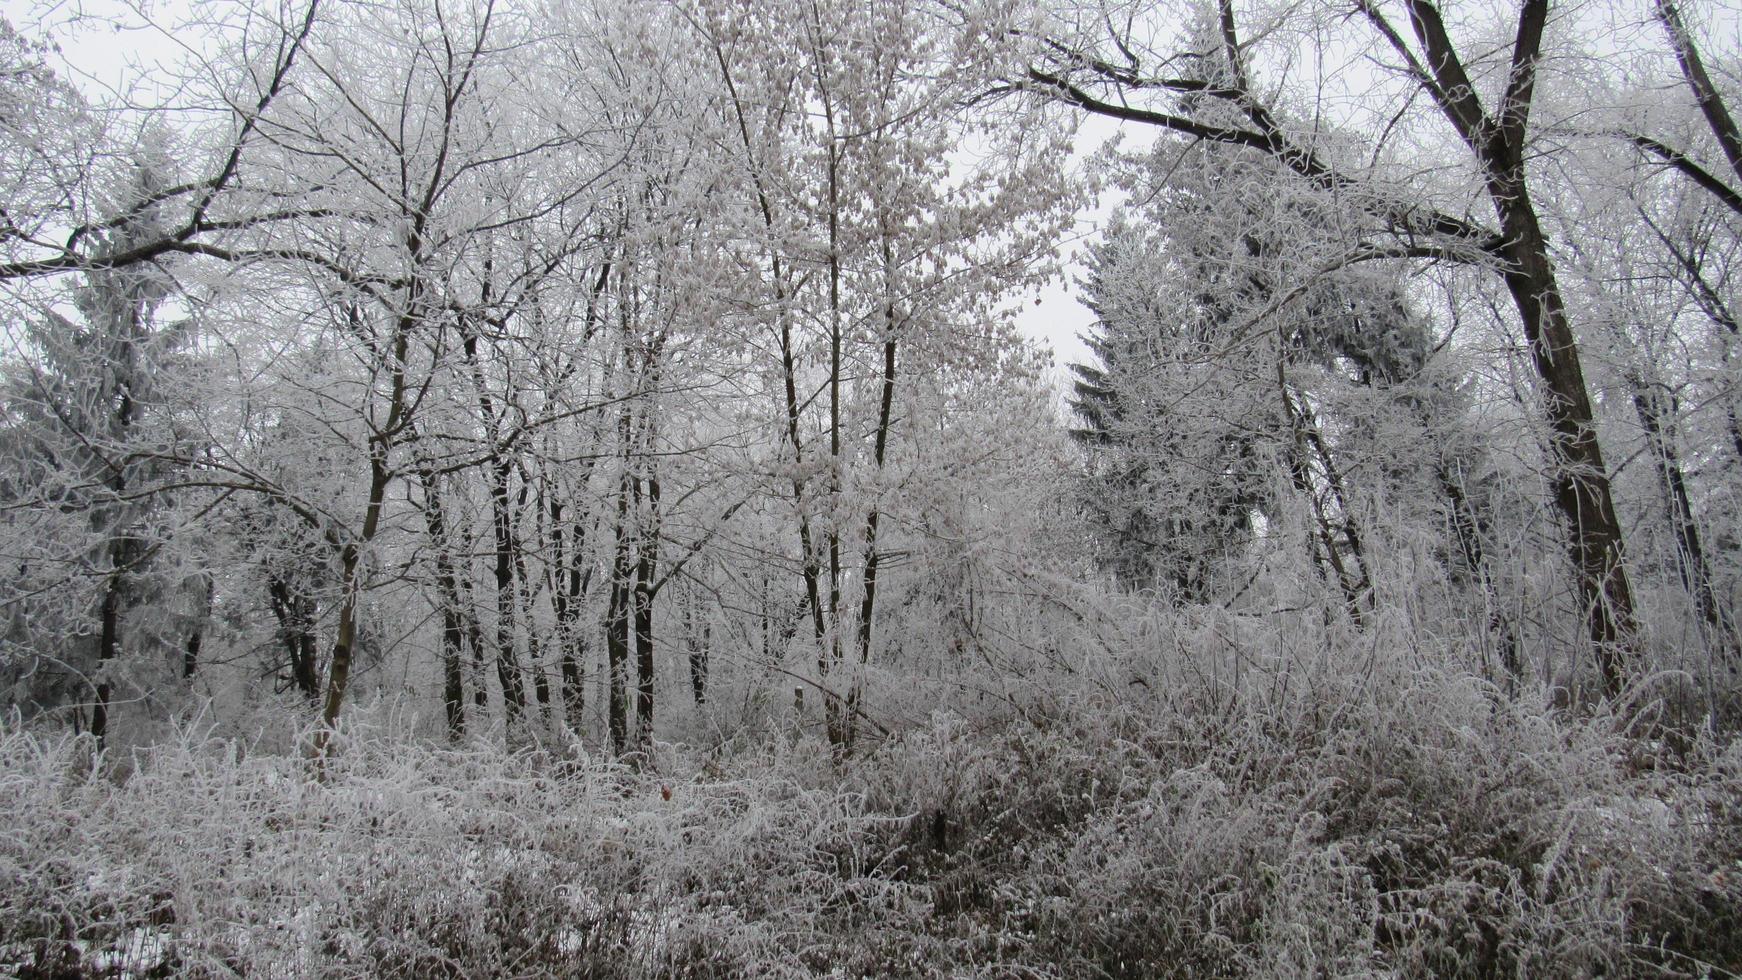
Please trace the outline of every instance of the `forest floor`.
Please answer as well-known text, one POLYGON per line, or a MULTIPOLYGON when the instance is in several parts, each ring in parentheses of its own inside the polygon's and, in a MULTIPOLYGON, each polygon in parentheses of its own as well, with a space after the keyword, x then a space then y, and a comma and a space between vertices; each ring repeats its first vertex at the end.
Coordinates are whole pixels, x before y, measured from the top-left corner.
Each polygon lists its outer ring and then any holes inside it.
POLYGON ((944 710, 839 762, 816 736, 739 734, 705 750, 661 742, 641 767, 480 746, 453 748, 397 730, 388 711, 359 712, 321 779, 296 753, 195 733, 92 766, 88 742, 7 728, 0 737, 0 970, 24 977, 125 976, 939 976, 1730 976, 1742 969, 1742 744, 1698 732, 1669 733, 1643 713, 1556 710, 1542 692, 1509 696, 1467 674, 1418 667, 1353 671, 1330 663, 1246 676, 1239 689, 1185 679, 1125 686, 1033 679, 1003 712, 975 719, 944 710))

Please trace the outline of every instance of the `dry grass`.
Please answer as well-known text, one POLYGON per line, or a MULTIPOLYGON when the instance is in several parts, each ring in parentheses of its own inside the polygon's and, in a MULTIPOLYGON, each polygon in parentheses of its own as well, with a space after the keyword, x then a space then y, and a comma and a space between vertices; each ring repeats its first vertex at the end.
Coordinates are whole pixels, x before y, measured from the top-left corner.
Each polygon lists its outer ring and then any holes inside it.
POLYGON ((1070 672, 1030 673, 1030 696, 994 719, 944 711, 840 767, 813 741, 741 736, 711 754, 665 746, 654 770, 425 744, 389 722, 354 721, 326 779, 314 780, 303 761, 193 734, 90 770, 82 742, 7 729, 0 739, 0 968, 26 976, 1308 976, 1725 976, 1742 969, 1742 746, 1689 730, 1678 741, 1607 714, 1558 712, 1539 691, 1512 697, 1421 654, 1376 656, 1407 638, 1191 623, 1177 621, 1173 646, 1096 644, 1070 672))

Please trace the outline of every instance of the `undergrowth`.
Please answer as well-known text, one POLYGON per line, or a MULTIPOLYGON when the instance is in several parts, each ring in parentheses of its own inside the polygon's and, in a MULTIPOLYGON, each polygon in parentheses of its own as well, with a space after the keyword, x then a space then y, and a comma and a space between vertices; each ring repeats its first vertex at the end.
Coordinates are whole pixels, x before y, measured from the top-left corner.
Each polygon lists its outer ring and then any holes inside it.
POLYGON ((1730 976, 1742 968, 1742 747, 1694 729, 1665 740, 1641 695, 1627 713, 1557 709, 1541 690, 1509 695, 1458 670, 1385 664, 1349 649, 1345 658, 1280 656, 1247 665, 1237 685, 1201 663, 1124 660, 1045 678, 1028 703, 989 722, 943 711, 840 764, 810 738, 740 736, 711 751, 662 745, 650 767, 430 744, 385 723, 353 722, 322 779, 301 759, 191 732, 127 759, 91 758, 87 742, 6 728, 0 738, 0 971, 27 977, 132 976, 404 977, 1157 976, 1730 976))

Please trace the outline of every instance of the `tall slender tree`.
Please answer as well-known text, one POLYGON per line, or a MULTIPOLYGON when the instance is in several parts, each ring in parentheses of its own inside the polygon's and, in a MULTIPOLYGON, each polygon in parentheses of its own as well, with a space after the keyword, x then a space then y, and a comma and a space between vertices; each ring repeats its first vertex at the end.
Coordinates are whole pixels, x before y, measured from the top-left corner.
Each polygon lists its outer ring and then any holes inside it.
POLYGON ((1480 264, 1498 272, 1528 343, 1548 437, 1551 495, 1565 525, 1567 552, 1606 695, 1617 696, 1626 681, 1637 637, 1632 592, 1624 561, 1623 538, 1572 323, 1532 189, 1532 113, 1550 13, 1549 0, 1520 0, 1510 22, 1512 38, 1499 60, 1461 48, 1438 5, 1428 0, 1407 0, 1398 8, 1377 2, 1360 2, 1355 9, 1372 33, 1366 38, 1347 38, 1375 56, 1391 58, 1390 67, 1421 99, 1404 104, 1403 117, 1425 127, 1421 106, 1431 107, 1460 142, 1495 222, 1477 222, 1396 188, 1396 184, 1351 164, 1322 131, 1293 124, 1254 81, 1254 44, 1242 37, 1232 0, 1181 18, 1203 28, 1194 40, 1211 42, 1190 52, 1199 70, 1173 74, 1177 52, 1147 50, 1136 37, 1117 35, 1103 39, 1064 35, 1043 42, 1026 72, 1026 84, 1038 93, 1086 112, 1252 149, 1272 156, 1304 184, 1335 193, 1372 219, 1371 238, 1359 258, 1431 258, 1480 264), (1472 80, 1472 64, 1502 80, 1496 93, 1472 80))

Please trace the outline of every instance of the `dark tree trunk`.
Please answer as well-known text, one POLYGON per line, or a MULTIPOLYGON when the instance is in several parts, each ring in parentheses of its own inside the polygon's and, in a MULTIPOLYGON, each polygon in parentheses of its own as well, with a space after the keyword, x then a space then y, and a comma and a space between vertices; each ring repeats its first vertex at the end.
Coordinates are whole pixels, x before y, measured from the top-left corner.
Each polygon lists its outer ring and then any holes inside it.
POLYGON ((1491 191, 1503 220, 1510 264, 1505 273, 1506 284, 1521 317, 1538 376, 1544 384, 1543 403, 1550 424, 1553 465, 1551 480, 1556 504, 1567 527, 1570 560, 1576 572, 1580 599, 1584 606, 1588 636, 1596 646, 1604 691, 1610 698, 1619 694, 1627 676, 1629 653, 1636 639, 1631 588, 1624 564, 1623 534, 1612 499, 1609 477, 1597 437, 1593 409, 1585 386, 1578 352, 1544 240, 1524 184, 1521 162, 1515 180, 1496 180, 1491 191))
MULTIPOLYGON (((369 463, 370 475, 363 522, 359 537, 342 545, 338 624, 328 669, 327 692, 312 749, 316 759, 325 759, 347 690, 356 642, 358 607, 362 586, 361 575, 362 549, 372 543, 380 526, 387 490, 394 475, 389 459, 395 440, 407 420, 407 388, 404 370, 409 352, 409 337, 416 318, 408 311, 397 319, 392 359, 392 371, 386 418, 369 439, 369 463)), ((413 290, 412 306, 416 306, 416 290, 413 290)))
POLYGON ((527 707, 521 667, 516 658, 516 602, 513 575, 513 546, 508 486, 512 468, 507 461, 496 458, 491 468, 491 492, 494 553, 494 580, 496 591, 496 613, 495 659, 498 678, 502 688, 506 720, 512 739, 527 707))
POLYGON ((450 740, 457 741, 463 737, 466 727, 463 673, 463 648, 468 637, 467 620, 472 611, 462 603, 458 578, 449 545, 445 514, 437 475, 428 461, 419 461, 418 474, 424 497, 423 514, 433 553, 437 590, 443 617, 442 663, 445 719, 450 740))
POLYGON ((584 523, 578 519, 574 522, 572 539, 565 542, 563 504, 553 494, 548 502, 552 556, 551 584, 560 652, 561 699, 567 726, 577 739, 583 734, 584 692, 585 636, 580 617, 591 574, 583 571, 586 531, 584 523))
MULTIPOLYGON (((313 749, 316 759, 324 759, 347 692, 356 642, 358 607, 362 585, 361 578, 362 548, 373 540, 378 530, 387 490, 392 474, 386 461, 390 442, 385 438, 372 441, 371 475, 363 528, 359 541, 347 543, 341 551, 340 602, 336 633, 328 668, 327 692, 321 715, 321 726, 316 735, 313 749)), ((402 404, 403 379, 396 379, 394 405, 402 404)))
POLYGON ((1640 379, 1634 379, 1633 401, 1651 453, 1674 538, 1677 566, 1680 578, 1720 652, 1732 664, 1742 658, 1734 624, 1729 613, 1716 594, 1690 499, 1674 433, 1676 405, 1658 387, 1640 379))
POLYGON ((1500 663, 1509 684, 1515 684, 1523 678, 1524 669, 1518 646, 1516 634, 1511 622, 1501 614, 1483 539, 1487 524, 1472 504, 1461 483, 1450 467, 1442 462, 1435 474, 1446 502, 1455 540, 1465 564, 1480 589, 1489 616, 1489 628, 1497 643, 1500 663))
MULTIPOLYGON (((773 242, 780 233, 769 194, 755 165, 756 143, 744 113, 744 102, 739 98, 725 49, 716 42, 713 53, 732 103, 738 138, 751 164, 750 173, 763 226, 770 236, 768 255, 778 331, 786 414, 786 437, 794 455, 794 473, 801 472, 805 456, 800 430, 801 407, 797 394, 797 367, 792 335, 791 293, 780 251, 773 242)), ((806 510, 805 479, 794 474, 791 485, 801 550, 800 567, 818 649, 819 665, 826 670, 828 631, 821 602, 821 563, 806 510)), ((827 693, 826 679, 819 678, 827 702, 834 703, 827 693)))
MULTIPOLYGON (((897 378, 897 316, 894 298, 895 293, 893 257, 886 228, 881 243, 886 295, 883 306, 884 330, 877 424, 874 437, 874 463, 880 474, 885 464, 889 436, 893 423, 893 400, 897 378)), ((864 529, 865 556, 863 589, 857 627, 858 662, 862 665, 869 663, 872 648, 881 556, 879 544, 880 505, 874 500, 866 517, 864 529)), ((851 750, 856 730, 856 718, 862 693, 856 679, 850 689, 843 723, 846 728, 846 747, 851 750)))
MULTIPOLYGON (((503 416, 492 397, 479 352, 477 325, 468 317, 459 318, 463 354, 472 376, 480 417, 487 437, 494 558, 494 583, 496 591, 495 668, 502 691, 507 738, 512 742, 517 736, 527 704, 522 671, 516 657, 515 620, 516 601, 513 571, 514 556, 513 526, 510 511, 509 484, 514 466, 502 431, 503 416)), ((487 308, 494 293, 491 259, 483 261, 482 301, 487 308)))
MULTIPOLYGON (((706 705, 709 661, 710 624, 705 616, 700 618, 701 636, 696 635, 697 621, 695 597, 686 593, 682 606, 683 612, 683 625, 693 700, 698 707, 706 705)), ((766 606, 764 602, 764 630, 766 631, 766 606)))
POLYGON ((314 628, 314 601, 294 590, 288 581, 278 575, 268 573, 268 591, 270 606, 279 625, 280 639, 285 648, 293 687, 312 703, 318 704, 320 694, 314 628))
POLYGON ((100 611, 98 654, 95 671, 94 697, 89 731, 95 737, 99 749, 105 748, 110 704, 112 696, 112 684, 107 675, 109 667, 120 655, 121 645, 119 624, 123 589, 121 568, 125 565, 125 544, 118 540, 111 549, 113 568, 106 580, 100 611))
MULTIPOLYGON (((658 564, 660 485, 656 475, 649 475, 645 482, 645 515, 639 517, 638 550, 632 596, 636 658, 637 691, 638 743, 645 748, 651 744, 655 713, 655 662, 653 608, 657 589, 655 574, 658 564)), ((644 484, 638 478, 635 485, 639 488, 644 484)))
POLYGON ((1742 135, 1716 87, 1710 80, 1698 50, 1680 15, 1674 0, 1656 0, 1655 9, 1669 36, 1685 80, 1733 172, 1742 182, 1742 135))
MULTIPOLYGON (((120 618, 123 602, 124 578, 137 558, 137 548, 134 540, 122 526, 112 531, 109 546, 110 570, 106 578, 99 616, 99 642, 94 674, 95 678, 92 717, 89 731, 94 736, 99 750, 105 747, 113 687, 108 675, 110 667, 121 654, 120 618)), ((137 408, 132 392, 134 346, 130 336, 138 330, 138 310, 130 310, 126 325, 129 333, 122 343, 123 355, 116 366, 119 397, 114 420, 116 433, 124 439, 130 432, 137 408)), ((126 470, 115 467, 109 485, 119 499, 127 490, 126 470)))
POLYGON ((200 587, 201 603, 194 625, 190 630, 184 646, 182 669, 183 680, 192 680, 198 672, 205 633, 210 624, 215 588, 214 582, 210 574, 202 574, 200 587))
POLYGON ((191 680, 196 676, 203 646, 204 625, 200 624, 191 629, 185 642, 183 654, 182 675, 183 680, 191 680))
MULTIPOLYGON (((534 693, 537 707, 535 724, 538 731, 547 732, 552 710, 552 695, 548 675, 544 667, 541 638, 535 627, 533 578, 528 574, 525 558, 525 550, 521 543, 527 539, 520 529, 511 526, 510 542, 513 546, 514 595, 518 614, 526 625, 528 659, 526 669, 532 674, 534 693)), ((530 487, 528 481, 523 478, 516 504, 516 513, 526 514, 530 487)), ((542 507, 535 509, 535 515, 542 515, 542 507)))
MULTIPOLYGON (((839 506, 842 473, 841 386, 842 375, 841 270, 839 246, 839 146, 835 138, 832 105, 825 92, 822 104, 828 127, 828 200, 830 340, 829 386, 829 445, 830 459, 828 493, 832 505, 839 506)), ((828 614, 831 624, 826 652, 819 650, 819 676, 825 676, 842 663, 841 611, 842 585, 841 538, 837 522, 829 521, 824 530, 828 559, 828 614)), ((827 735, 836 752, 843 755, 850 751, 852 736, 852 716, 831 698, 824 703, 827 735)), ((850 700, 853 696, 850 686, 847 696, 850 700)))
POLYGON ((614 753, 620 756, 628 749, 628 663, 630 651, 630 625, 634 569, 629 521, 629 479, 626 473, 619 487, 619 498, 605 631, 606 637, 608 683, 608 727, 614 753))
MULTIPOLYGON (((818 652, 819 684, 823 686, 826 713, 835 711, 835 700, 827 689, 826 676, 829 668, 828 645, 829 629, 825 620, 821 583, 823 571, 806 508, 806 486, 802 477, 795 476, 791 483, 801 550, 801 574, 818 652)), ((800 432, 800 407, 797 394, 796 363, 792 343, 790 322, 783 318, 781 326, 781 346, 788 441, 793 450, 795 462, 801 465, 805 457, 800 432)), ((828 723, 832 732, 834 715, 830 713, 828 723)), ((803 467, 799 465, 794 467, 795 473, 803 467)))
POLYGON ((1495 113, 1485 111, 1447 33, 1436 4, 1426 0, 1408 0, 1411 24, 1426 54, 1436 102, 1484 168, 1488 194, 1501 223, 1503 276, 1529 342, 1533 364, 1543 387, 1543 407, 1550 427, 1551 483, 1556 504, 1567 527, 1569 559, 1574 568, 1588 635, 1595 646, 1605 695, 1616 697, 1624 685, 1637 636, 1630 583, 1624 565, 1623 539, 1575 341, 1548 249, 1526 182, 1526 128, 1534 91, 1535 70, 1548 13, 1548 0, 1522 0, 1510 76, 1495 113))

